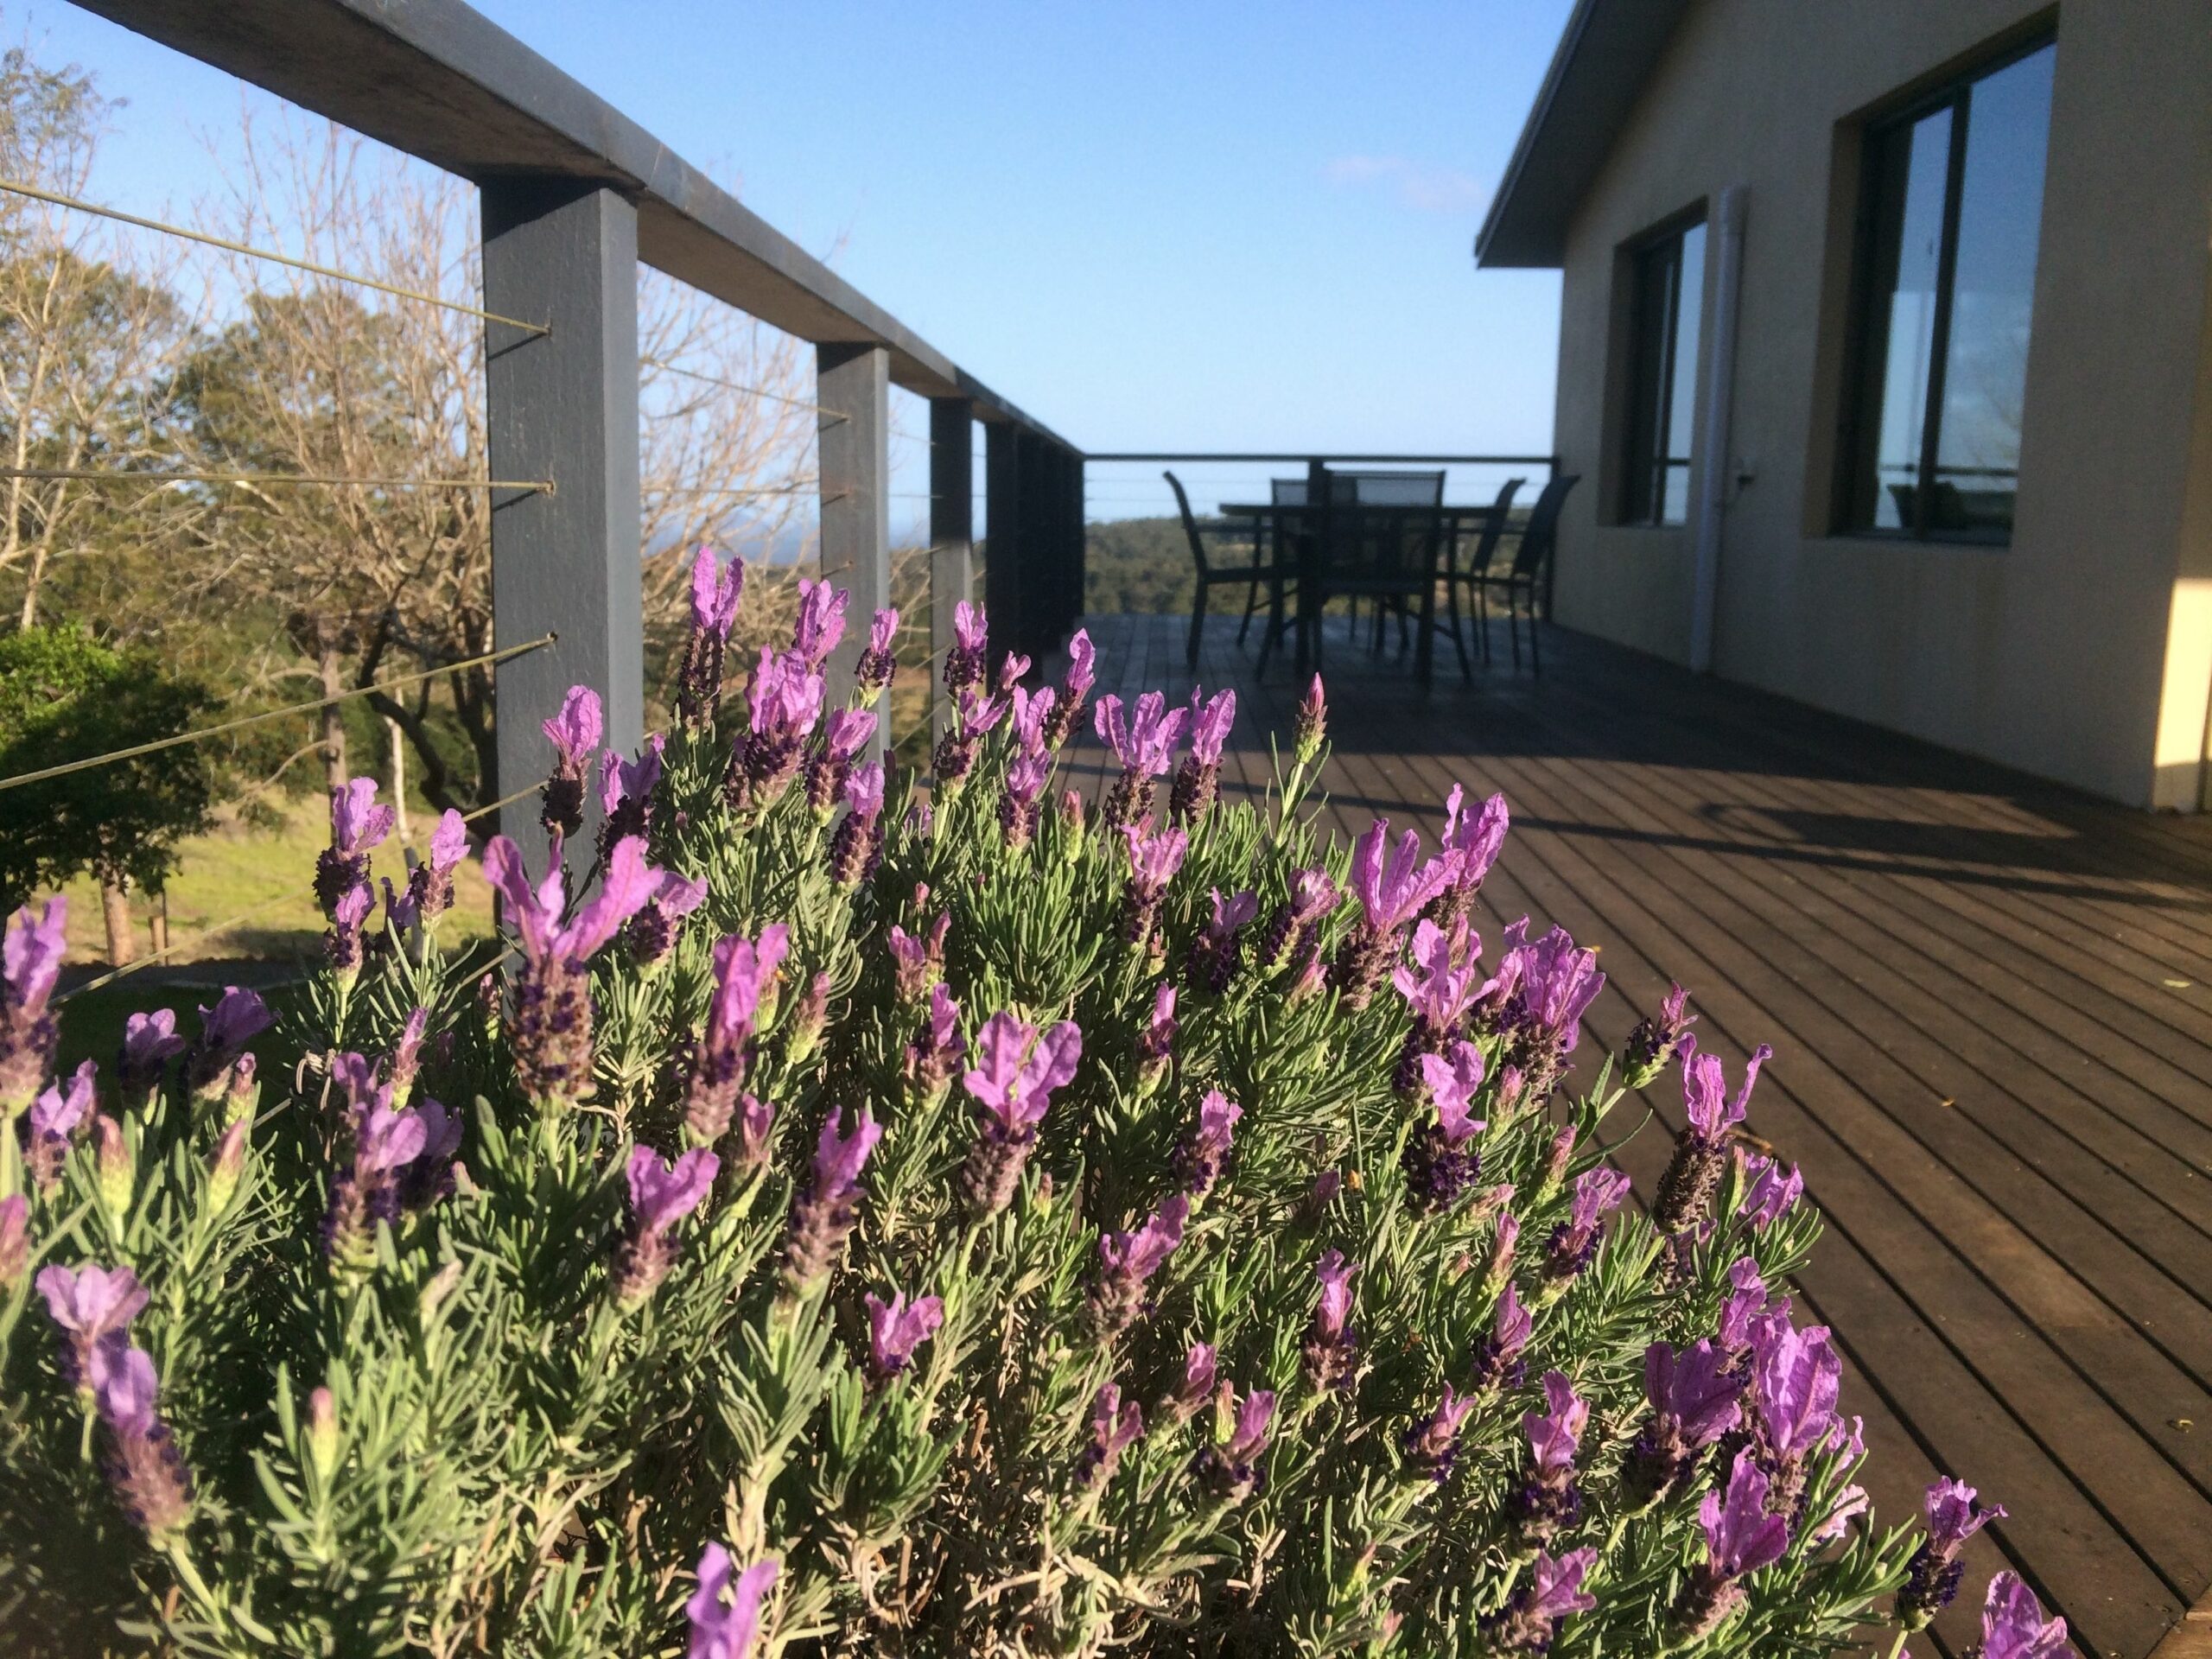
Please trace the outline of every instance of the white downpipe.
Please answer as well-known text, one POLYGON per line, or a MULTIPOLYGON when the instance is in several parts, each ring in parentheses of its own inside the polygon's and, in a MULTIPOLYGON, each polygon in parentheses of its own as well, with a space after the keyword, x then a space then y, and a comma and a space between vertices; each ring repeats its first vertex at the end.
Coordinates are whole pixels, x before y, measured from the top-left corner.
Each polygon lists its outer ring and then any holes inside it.
POLYGON ((1698 393, 1698 427, 1702 435, 1696 494, 1692 508, 1694 580, 1689 665, 1700 674, 1712 671, 1723 519, 1731 470, 1730 423, 1747 190, 1733 184, 1718 193, 1712 213, 1713 302, 1698 393))

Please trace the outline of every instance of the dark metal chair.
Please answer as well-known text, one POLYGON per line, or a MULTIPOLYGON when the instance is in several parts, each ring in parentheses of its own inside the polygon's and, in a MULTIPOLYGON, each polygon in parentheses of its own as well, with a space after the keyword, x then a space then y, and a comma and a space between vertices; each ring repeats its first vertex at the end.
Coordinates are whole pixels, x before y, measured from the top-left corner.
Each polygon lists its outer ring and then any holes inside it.
POLYGON ((1349 476, 1354 500, 1331 507, 1324 533, 1326 541, 1313 578, 1317 606, 1336 598, 1371 600, 1375 608, 1373 650, 1380 653, 1383 628, 1390 614, 1399 617, 1402 647, 1406 644, 1409 621, 1419 626, 1414 639, 1418 677, 1426 685, 1432 675, 1436 580, 1445 536, 1441 506, 1442 474, 1433 474, 1349 476))
POLYGON ((1522 531, 1510 567, 1502 575, 1486 575, 1472 585, 1478 597, 1494 590, 1500 594, 1505 603, 1515 668, 1520 664, 1517 624, 1520 602, 1525 601, 1533 673, 1541 675, 1541 661, 1536 626, 1535 595, 1544 567, 1555 550, 1557 521, 1566 497, 1579 480, 1579 474, 1551 478, 1541 493, 1522 531))
POLYGON ((1280 611, 1280 602, 1272 597, 1281 583, 1277 566, 1262 559, 1258 533, 1228 525, 1201 526, 1192 512, 1185 486, 1172 470, 1163 474, 1173 492, 1195 567, 1196 583, 1187 652, 1188 665, 1196 667, 1210 588, 1244 582, 1249 586, 1247 604, 1237 638, 1243 643, 1253 613, 1257 609, 1259 589, 1263 582, 1271 587, 1271 608, 1280 611), (1226 566, 1215 563, 1207 552, 1204 536, 1208 532, 1251 536, 1249 563, 1226 566))
POLYGON ((1488 515, 1483 520, 1467 564, 1462 569, 1458 559, 1458 536, 1454 534, 1441 575, 1446 588, 1447 622, 1465 678, 1471 681, 1471 667, 1463 633, 1459 591, 1466 588, 1477 620, 1477 644, 1485 664, 1491 657, 1483 584, 1488 576, 1506 527, 1513 499, 1527 480, 1518 477, 1507 480, 1498 493, 1488 515))
MULTIPOLYGON (((1332 471, 1332 499, 1347 499, 1357 506, 1401 509, 1441 505, 1446 475, 1443 471, 1347 469, 1332 471)), ((1435 528, 1425 518, 1396 518, 1387 513, 1358 514, 1353 522, 1364 534, 1351 555, 1357 562, 1408 572, 1420 560, 1406 558, 1406 550, 1380 545, 1387 538, 1409 539, 1431 535, 1435 528)), ((1372 594, 1376 605, 1370 649, 1380 655, 1386 619, 1392 613, 1398 618, 1401 652, 1407 647, 1411 594, 1392 584, 1372 594)), ((1351 597, 1356 625, 1357 595, 1351 597)))

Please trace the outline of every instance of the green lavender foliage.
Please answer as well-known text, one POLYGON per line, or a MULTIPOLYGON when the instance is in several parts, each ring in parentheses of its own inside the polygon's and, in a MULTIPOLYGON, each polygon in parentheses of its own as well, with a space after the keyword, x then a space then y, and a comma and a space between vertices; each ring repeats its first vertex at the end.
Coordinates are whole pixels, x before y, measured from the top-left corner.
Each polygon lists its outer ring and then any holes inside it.
MULTIPOLYGON (((1213 892, 1253 891, 1263 924, 1305 866, 1348 867, 1316 830, 1313 758, 1281 764, 1264 800, 1224 799, 1196 823, 1154 941, 1131 950, 1120 926, 1128 861, 1120 836, 1048 806, 1031 842, 1010 849, 997 812, 1012 739, 994 733, 972 773, 920 812, 894 783, 880 863, 851 888, 828 874, 832 823, 795 789, 739 810, 724 800, 728 741, 704 728, 675 734, 652 815, 652 861, 709 885, 665 958, 640 968, 620 939, 592 963, 597 1089, 582 1103, 525 1098, 511 1056, 512 956, 385 932, 353 982, 326 974, 297 1017, 309 1058, 296 1077, 262 1077, 244 1172, 226 1192, 210 1165, 232 1104, 171 1074, 149 1102, 118 1107, 133 1165, 121 1196, 85 1143, 43 1191, 6 1145, 0 1190, 29 1192, 31 1259, 0 1300, 0 1630, 27 1656, 139 1649, 211 1655, 658 1655, 683 1651, 692 1569, 706 1541, 782 1561, 760 1653, 1484 1654, 1535 1559, 1510 1516, 1531 1455, 1520 1422, 1556 1369, 1592 1407, 1579 1461, 1583 1513, 1548 1548, 1592 1548, 1593 1608, 1560 1623, 1552 1653, 1822 1655, 1847 1645, 1902 1579, 1911 1538, 1854 1521, 1825 1542, 1811 1535, 1853 1480, 1847 1447, 1816 1455, 1791 1546, 1718 1630, 1685 1643, 1669 1621, 1705 1549, 1694 1511, 1726 1474, 1725 1441, 1654 1508, 1632 1514, 1618 1472, 1643 1421, 1645 1346, 1712 1335, 1740 1256, 1778 1286, 1807 1259, 1819 1225, 1806 1205, 1762 1229, 1736 1216, 1743 1177, 1729 1176, 1710 1236, 1673 1246, 1624 1211, 1579 1276, 1548 1283, 1543 1251, 1608 1130, 1629 1128, 1616 1065, 1581 1066, 1582 1093, 1499 1101, 1509 1035, 1481 1027, 1480 1182, 1442 1214, 1421 1211, 1400 1162, 1427 1109, 1393 1086, 1410 1018, 1388 986, 1363 1007, 1255 963, 1256 924, 1222 994, 1185 973, 1213 892), (682 1150, 687 1065, 714 989, 714 943, 787 924, 791 947, 753 1040, 745 1089, 775 1107, 772 1157, 747 1169, 727 1136, 713 1192, 675 1231, 675 1267, 641 1306, 625 1310, 612 1287, 630 1225, 622 1172, 633 1143, 682 1150), (1080 1024, 1081 1065, 1052 1101, 1017 1198, 1000 1215, 974 1217, 957 1179, 980 1122, 969 1096, 907 1075, 925 1006, 899 989, 885 937, 950 913, 944 973, 969 1042, 992 1013, 1080 1024), (160 1371, 162 1409, 193 1479, 191 1520, 156 1545, 130 1522, 102 1471, 105 1436, 29 1281, 41 1262, 130 1267, 153 1295, 131 1332, 160 1371), (321 1235, 346 1136, 329 1057, 389 1054, 417 1007, 431 1031, 415 1095, 447 1101, 466 1122, 452 1190, 378 1225, 372 1259, 350 1268, 327 1256, 321 1235), (1174 1154, 1213 1089, 1243 1107, 1230 1158, 1125 1332, 1102 1338, 1085 1310, 1103 1230, 1132 1227, 1179 1189, 1174 1154), (779 1254, 824 1116, 865 1106, 886 1128, 836 1272, 795 1289, 779 1254), (1524 1384, 1482 1393, 1442 1484, 1408 1462, 1406 1439, 1468 1368, 1509 1276, 1535 1315, 1524 1384), (1202 1340, 1237 1395, 1270 1389, 1280 1402, 1253 1491, 1224 1498, 1198 1478, 1197 1459, 1231 1433, 1226 1405, 1173 1408, 1188 1345, 1202 1340), (1356 1262, 1353 1386, 1317 1390, 1300 1357, 1325 1249, 1356 1262), (944 1324, 903 1374, 871 1380, 863 1295, 941 1297, 944 1324), (1099 1484, 1082 1474, 1096 1396, 1109 1382, 1142 1408, 1146 1429, 1099 1484), (1172 1064, 1147 1069, 1140 1048, 1163 979, 1180 989, 1172 1064), (1522 1229, 1504 1274, 1491 1271, 1502 1184, 1522 1229), (811 1030, 803 993, 826 974, 830 1018, 811 1030)), ((1322 925, 1328 954, 1357 923, 1349 902, 1322 925)))

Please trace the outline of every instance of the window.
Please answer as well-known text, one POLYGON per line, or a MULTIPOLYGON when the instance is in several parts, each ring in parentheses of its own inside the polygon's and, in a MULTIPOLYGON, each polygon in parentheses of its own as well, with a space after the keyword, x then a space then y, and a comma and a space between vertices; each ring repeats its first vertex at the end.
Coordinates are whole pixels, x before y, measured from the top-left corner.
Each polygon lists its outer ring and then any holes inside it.
POLYGON ((2055 46, 2047 41, 1921 102, 1867 133, 1853 400, 1845 440, 1845 529, 1922 537, 2005 543, 2013 523, 2031 303, 2049 126, 2055 46))
POLYGON ((1630 329, 1631 371, 1621 518, 1630 524, 1681 524, 1687 515, 1707 227, 1702 221, 1671 231, 1644 245, 1633 253, 1630 329))

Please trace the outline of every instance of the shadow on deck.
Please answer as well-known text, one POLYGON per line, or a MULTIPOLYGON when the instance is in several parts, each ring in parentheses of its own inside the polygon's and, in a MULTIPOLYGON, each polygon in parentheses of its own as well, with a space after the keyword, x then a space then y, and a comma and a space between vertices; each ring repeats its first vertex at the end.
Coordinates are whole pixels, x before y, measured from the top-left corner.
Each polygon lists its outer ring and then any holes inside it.
MULTIPOLYGON (((1802 1167, 1829 1229, 1799 1287, 1806 1317, 1832 1325, 1848 1365, 1846 1404, 1866 1415, 1877 1509, 1891 1522, 1917 1513, 1920 1488, 1938 1471, 1971 1481, 2013 1515, 1969 1549, 1969 1586, 2009 1562, 2071 1622, 2085 1653, 2140 1659, 2212 1582, 2212 824, 2134 813, 1986 764, 1549 629, 1542 680, 1497 663, 1464 686, 1445 649, 1432 692, 1335 632, 1324 665, 1332 711, 1329 814, 1348 836, 1381 814, 1436 834, 1450 785, 1508 796, 1516 830, 1486 890, 1488 934, 1523 912, 1597 948, 1609 982, 1587 1024, 1614 1051, 1675 977, 1691 988, 1701 1041, 1736 1066, 1758 1041, 1777 1050, 1754 1108, 1754 1127, 1802 1167)), ((1280 660, 1262 680, 1228 621, 1206 635, 1196 679, 1238 690, 1239 718, 1224 787, 1262 785, 1270 734, 1287 735, 1298 692, 1280 660)), ((1190 693, 1181 618, 1096 618, 1100 691, 1190 693)), ((1648 1198, 1668 1147, 1617 1110, 1618 1160, 1648 1198)), ((1963 1605, 1935 1633, 1955 1654, 1979 1634, 1963 1605)), ((1669 1078, 1649 1092, 1662 1121, 1680 1123, 1680 1092, 1669 1078)))

